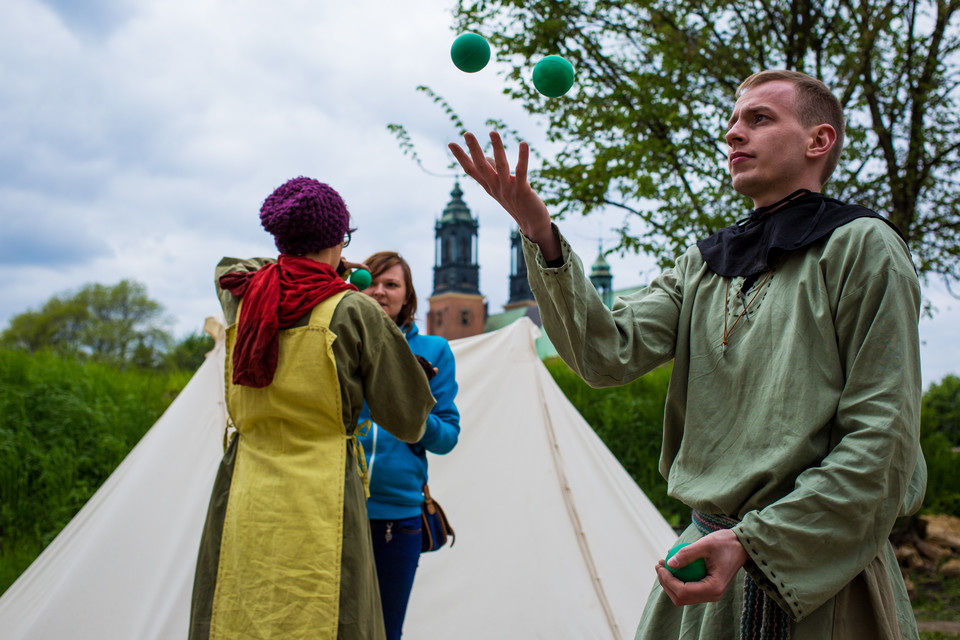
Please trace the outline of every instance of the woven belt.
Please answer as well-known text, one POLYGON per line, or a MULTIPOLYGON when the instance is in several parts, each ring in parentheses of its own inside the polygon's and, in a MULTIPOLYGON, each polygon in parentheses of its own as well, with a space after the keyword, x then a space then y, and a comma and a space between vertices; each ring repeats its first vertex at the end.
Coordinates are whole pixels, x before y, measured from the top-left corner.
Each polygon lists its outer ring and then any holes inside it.
MULTIPOLYGON (((790 640, 791 635, 788 614, 756 584, 749 574, 745 572, 743 607, 741 615, 740 632, 740 640, 790 640)), ((692 516, 693 522, 699 531, 704 535, 720 530, 733 528, 740 521, 724 515, 706 514, 694 510, 692 516)))

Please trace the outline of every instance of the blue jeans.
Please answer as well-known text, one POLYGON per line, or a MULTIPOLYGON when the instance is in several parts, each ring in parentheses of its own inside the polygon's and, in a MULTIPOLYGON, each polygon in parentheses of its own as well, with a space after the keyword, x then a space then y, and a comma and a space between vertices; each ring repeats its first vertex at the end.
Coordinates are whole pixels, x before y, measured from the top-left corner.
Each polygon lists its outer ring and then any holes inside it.
POLYGON ((383 612, 387 640, 397 640, 401 638, 404 618, 419 560, 421 544, 421 517, 417 516, 412 518, 397 520, 370 520, 373 548, 383 612))

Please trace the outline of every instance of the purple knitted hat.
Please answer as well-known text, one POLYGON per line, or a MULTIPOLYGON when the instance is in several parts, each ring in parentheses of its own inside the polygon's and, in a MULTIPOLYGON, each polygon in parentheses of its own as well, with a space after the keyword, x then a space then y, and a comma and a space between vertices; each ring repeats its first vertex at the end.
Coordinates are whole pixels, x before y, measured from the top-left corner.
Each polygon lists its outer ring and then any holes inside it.
POLYGON ((274 236, 276 246, 281 253, 300 256, 342 243, 349 226, 349 212, 341 196, 328 185, 307 177, 297 177, 286 182, 265 199, 260 211, 262 227, 274 236))

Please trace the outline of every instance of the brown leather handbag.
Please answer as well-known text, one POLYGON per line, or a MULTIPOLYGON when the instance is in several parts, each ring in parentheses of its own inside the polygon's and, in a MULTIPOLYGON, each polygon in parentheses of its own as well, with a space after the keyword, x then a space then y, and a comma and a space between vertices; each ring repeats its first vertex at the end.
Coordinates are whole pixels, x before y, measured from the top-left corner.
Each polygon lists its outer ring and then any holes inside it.
POLYGON ((430 495, 428 485, 424 484, 423 488, 424 500, 421 511, 422 527, 421 552, 428 552, 437 550, 445 545, 449 536, 451 541, 449 546, 453 546, 455 539, 455 533, 441 506, 430 495))

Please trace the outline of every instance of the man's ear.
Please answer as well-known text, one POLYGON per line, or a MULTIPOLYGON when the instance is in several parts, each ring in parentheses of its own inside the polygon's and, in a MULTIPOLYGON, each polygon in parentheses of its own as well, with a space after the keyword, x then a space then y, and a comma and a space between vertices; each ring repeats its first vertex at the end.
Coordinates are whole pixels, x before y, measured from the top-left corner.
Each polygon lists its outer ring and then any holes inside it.
POLYGON ((807 156, 813 158, 821 157, 828 155, 836 143, 837 139, 837 134, 835 128, 828 124, 822 124, 812 127, 807 149, 807 156))

